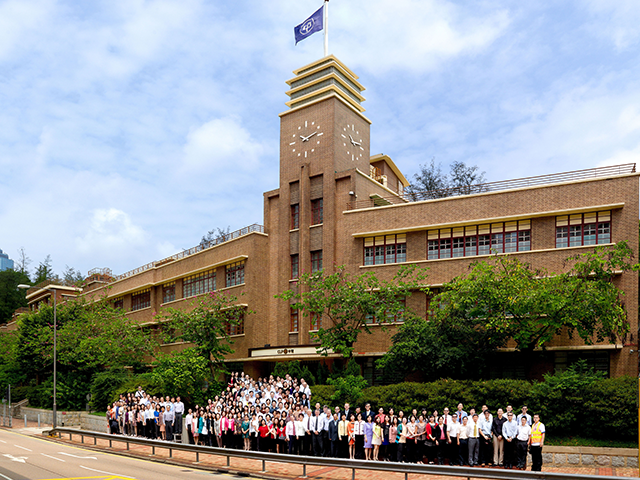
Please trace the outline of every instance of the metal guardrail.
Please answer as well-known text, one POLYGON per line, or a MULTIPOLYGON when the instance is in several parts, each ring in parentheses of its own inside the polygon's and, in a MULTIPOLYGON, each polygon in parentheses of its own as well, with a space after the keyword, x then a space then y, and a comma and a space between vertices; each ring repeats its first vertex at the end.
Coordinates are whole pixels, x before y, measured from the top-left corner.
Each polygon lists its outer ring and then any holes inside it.
POLYGON ((200 252, 209 248, 254 232, 264 233, 264 226, 257 224, 251 225, 227 234, 222 235, 208 242, 202 242, 196 246, 158 261, 154 261, 147 264, 114 277, 114 281, 130 277, 170 261, 181 259, 194 254, 200 252))
POLYGON ((402 473, 407 480, 409 474, 426 475, 437 475, 471 479, 478 478, 497 480, 620 480, 620 477, 557 473, 485 468, 480 468, 402 463, 301 456, 200 446, 153 440, 67 428, 57 428, 42 433, 47 435, 62 438, 63 434, 69 435, 70 442, 74 436, 80 436, 83 444, 85 437, 93 438, 95 446, 98 439, 109 441, 109 447, 113 449, 113 443, 125 443, 128 451, 131 444, 150 446, 154 456, 156 449, 168 450, 170 459, 174 450, 195 453, 196 462, 200 462, 200 454, 227 457, 226 466, 230 467, 230 458, 236 458, 262 461, 262 472, 266 472, 266 462, 297 464, 302 467, 302 477, 307 477, 307 466, 318 466, 348 469, 352 471, 352 480, 355 480, 357 470, 382 471, 402 473))
POLYGON ((630 174, 636 172, 636 163, 624 164, 587 169, 529 177, 499 181, 482 184, 470 185, 453 188, 427 191, 417 191, 400 196, 376 197, 364 200, 358 200, 347 204, 347 210, 359 209, 387 205, 451 197, 455 196, 468 195, 520 188, 596 178, 601 177, 630 174))

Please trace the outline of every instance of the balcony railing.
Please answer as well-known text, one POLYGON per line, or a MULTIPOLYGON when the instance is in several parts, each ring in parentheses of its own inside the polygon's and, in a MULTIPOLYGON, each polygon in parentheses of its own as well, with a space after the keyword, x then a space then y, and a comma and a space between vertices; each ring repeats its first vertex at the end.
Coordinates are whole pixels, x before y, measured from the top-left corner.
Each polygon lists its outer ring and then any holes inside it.
POLYGON ((630 174, 636 172, 636 163, 625 164, 551 174, 472 185, 446 189, 426 191, 417 191, 398 196, 377 196, 367 199, 347 203, 347 210, 360 209, 387 205, 398 204, 456 196, 469 195, 513 189, 590 179, 594 178, 630 174))
POLYGON ((151 262, 147 264, 122 274, 115 277, 114 280, 119 280, 133 276, 155 267, 172 261, 181 259, 200 252, 209 248, 254 232, 264 233, 264 226, 258 224, 254 224, 227 234, 222 235, 208 242, 202 242, 198 245, 189 249, 158 261, 151 262))

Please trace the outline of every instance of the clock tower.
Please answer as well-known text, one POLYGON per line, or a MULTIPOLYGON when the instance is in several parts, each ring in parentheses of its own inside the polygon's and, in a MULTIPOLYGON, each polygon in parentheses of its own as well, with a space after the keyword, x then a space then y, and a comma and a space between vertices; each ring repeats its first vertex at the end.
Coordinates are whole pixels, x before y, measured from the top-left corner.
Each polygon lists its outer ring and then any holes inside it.
MULTIPOLYGON (((363 114, 364 88, 358 81, 358 76, 334 56, 330 55, 294 71, 295 76, 286 82, 289 86, 287 105, 289 109, 281 114, 280 149, 280 174, 279 189, 265 193, 265 225, 271 239, 271 258, 290 259, 271 268, 271 286, 274 294, 296 287, 296 278, 302 274, 322 269, 329 272, 343 260, 335 240, 347 203, 355 199, 357 177, 370 175, 370 120, 363 114)), ((309 345, 312 341, 311 333, 317 326, 301 315, 296 328, 292 320, 288 334, 283 328, 291 313, 282 300, 274 299, 271 311, 275 313, 273 326, 278 338, 271 340, 280 345, 309 345)))

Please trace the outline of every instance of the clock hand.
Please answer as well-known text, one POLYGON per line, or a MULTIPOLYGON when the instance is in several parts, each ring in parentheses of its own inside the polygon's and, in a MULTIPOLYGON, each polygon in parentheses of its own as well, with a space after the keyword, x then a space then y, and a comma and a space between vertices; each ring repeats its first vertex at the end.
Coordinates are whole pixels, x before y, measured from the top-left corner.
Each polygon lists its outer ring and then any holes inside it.
POLYGON ((312 136, 316 135, 317 132, 313 132, 313 133, 306 137, 303 137, 303 142, 307 142, 312 136))
POLYGON ((360 143, 355 141, 351 135, 349 135, 350 140, 352 144, 352 145, 356 146, 360 146, 362 144, 360 143))

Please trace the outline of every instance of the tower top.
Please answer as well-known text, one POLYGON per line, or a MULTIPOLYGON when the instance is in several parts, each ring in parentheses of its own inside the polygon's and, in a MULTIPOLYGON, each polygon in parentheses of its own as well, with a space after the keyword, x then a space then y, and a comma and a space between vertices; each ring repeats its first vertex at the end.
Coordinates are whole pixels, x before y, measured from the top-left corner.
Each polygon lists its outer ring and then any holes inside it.
POLYGON ((291 87, 286 93, 291 99, 285 103, 291 109, 279 115, 283 116, 305 106, 313 104, 330 97, 336 97, 364 118, 371 123, 362 113, 366 110, 361 106, 365 99, 361 94, 365 89, 358 81, 358 76, 332 54, 293 71, 296 76, 286 82, 291 87))

